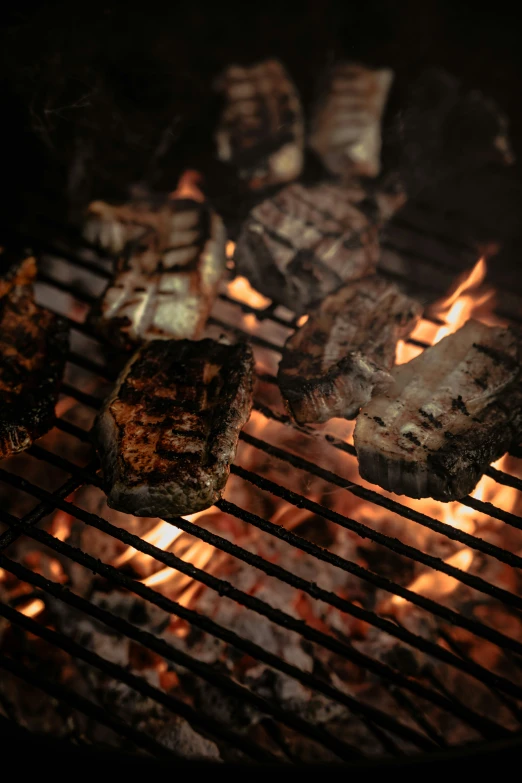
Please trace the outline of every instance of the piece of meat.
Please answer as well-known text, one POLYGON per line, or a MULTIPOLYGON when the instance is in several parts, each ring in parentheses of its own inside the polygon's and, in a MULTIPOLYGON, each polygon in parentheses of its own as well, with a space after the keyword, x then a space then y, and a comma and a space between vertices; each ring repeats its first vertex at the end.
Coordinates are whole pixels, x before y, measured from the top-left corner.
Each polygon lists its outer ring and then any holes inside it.
POLYGON ((376 177, 380 171, 381 135, 381 120, 387 98, 393 79, 393 72, 388 69, 370 69, 354 63, 339 63, 330 71, 312 119, 309 145, 319 156, 328 170, 335 175, 346 177, 357 176, 376 177))
POLYGON ((126 204, 114 205, 101 201, 94 201, 88 207, 83 230, 83 235, 87 241, 115 255, 121 253, 129 242, 142 239, 151 232, 164 235, 168 234, 171 217, 170 202, 164 197, 148 195, 133 199, 126 204))
POLYGON ((320 306, 310 313, 308 321, 292 335, 285 344, 278 372, 278 383, 289 412, 298 423, 322 423, 333 417, 354 418, 362 406, 369 402, 373 393, 382 393, 394 382, 389 372, 394 363, 397 341, 410 333, 420 317, 422 309, 419 303, 403 294, 396 286, 375 275, 342 287, 324 299, 320 306))
POLYGON ((112 508, 138 516, 165 517, 192 513, 210 506, 219 499, 227 481, 236 450, 240 430, 249 418, 252 404, 254 362, 251 348, 246 344, 229 345, 206 339, 199 341, 152 341, 139 349, 121 374, 113 392, 104 404, 96 423, 94 432, 102 463, 108 503, 112 508))
POLYGON ((304 125, 301 104, 296 88, 280 61, 270 59, 249 67, 234 65, 228 67, 216 83, 216 87, 225 97, 225 105, 216 135, 218 158, 238 168, 240 178, 245 181, 252 190, 293 180, 300 175, 303 167, 304 125))
POLYGON ((226 269, 226 234, 221 218, 205 204, 191 199, 175 198, 168 201, 168 218, 164 215, 160 225, 147 231, 140 239, 127 244, 117 263, 114 279, 109 284, 91 315, 91 320, 108 341, 117 347, 129 348, 150 339, 191 339, 199 336, 204 327, 213 303, 219 283, 226 269))
POLYGON ((522 341, 520 333, 511 328, 490 327, 471 319, 459 330, 428 349, 408 363, 396 367, 392 372, 395 384, 384 394, 373 398, 358 416, 354 438, 362 477, 392 492, 413 497, 430 497, 446 501, 462 498, 472 490, 489 464, 503 454, 522 434, 522 341))
MULTIPOLYGON (((13 265, 0 282, 0 391, 2 404, 0 414, 0 457, 3 458, 26 449, 32 442, 46 433, 53 426, 55 405, 57 400, 69 345, 68 326, 63 319, 35 303, 33 285, 37 270, 35 259, 31 257, 13 265)), ((2 258, 2 268, 7 259, 2 258)))
POLYGON ((380 219, 379 204, 360 187, 348 188, 330 184, 308 187, 295 183, 284 188, 278 194, 254 207, 242 228, 236 247, 234 257, 238 274, 245 276, 257 290, 274 301, 299 314, 307 312, 312 304, 319 301, 345 283, 364 277, 374 271, 379 257, 378 226, 380 219))

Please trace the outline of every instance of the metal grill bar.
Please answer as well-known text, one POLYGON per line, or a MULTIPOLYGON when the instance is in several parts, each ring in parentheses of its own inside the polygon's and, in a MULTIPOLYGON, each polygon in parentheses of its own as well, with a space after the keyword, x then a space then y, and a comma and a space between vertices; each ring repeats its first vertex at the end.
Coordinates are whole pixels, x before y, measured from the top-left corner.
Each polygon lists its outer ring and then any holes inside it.
MULTIPOLYGON (((335 637, 319 632, 285 613, 125 531, 65 500, 84 482, 100 486, 93 462, 83 469, 37 444, 29 449, 32 455, 72 476, 53 494, 1 469, 0 479, 38 498, 41 503, 20 521, 1 510, 0 517, 10 528, 0 537, 0 551, 24 534, 163 609, 245 652, 352 710, 365 723, 387 752, 399 752, 389 733, 425 750, 446 744, 443 736, 425 717, 419 704, 405 694, 433 703, 489 738, 506 736, 508 730, 469 708, 449 693, 431 670, 425 674, 434 684, 435 690, 364 654, 335 637), (305 638, 353 662, 378 676, 398 705, 420 729, 420 733, 396 718, 347 695, 190 609, 186 609, 114 568, 59 540, 37 527, 39 521, 56 507, 209 587, 305 638)), ((519 717, 520 711, 513 698, 522 699, 522 687, 489 671, 451 645, 447 650, 414 634, 401 625, 361 608, 185 519, 167 521, 208 544, 311 596, 382 630, 405 643, 481 681, 519 717)), ((222 689, 252 704, 266 714, 325 745, 341 758, 352 759, 360 755, 356 749, 272 703, 268 703, 236 682, 125 621, 0 555, 0 562, 5 570, 97 619, 222 689)), ((477 621, 462 615, 320 547, 228 501, 219 502, 220 510, 281 540, 291 546, 407 600, 444 621, 460 627, 499 646, 519 664, 522 643, 477 621)), ((237 476, 296 507, 302 507, 394 552, 443 573, 513 608, 522 609, 522 598, 357 522, 236 464, 232 469, 237 476)), ((243 431, 242 440, 261 451, 400 516, 518 569, 522 564, 522 557, 451 527, 243 431)), ((263 320, 291 329, 297 322, 277 316, 273 306, 260 310, 223 293, 219 300, 263 320)), ((95 262, 47 244, 46 252, 73 264, 83 271, 108 280, 112 274, 95 262)), ((521 530, 522 519, 488 503, 466 497, 463 504, 521 530)), ((281 346, 213 316, 210 323, 273 352, 281 353, 281 346)), ((38 275, 41 283, 64 292, 90 306, 96 297, 45 272, 38 275)), ((111 369, 72 350, 68 361, 82 369, 109 381, 115 377, 111 369)), ((101 398, 65 383, 61 392, 96 410, 101 398)), ((505 485, 521 490, 522 480, 491 467, 487 475, 505 485)), ((58 429, 86 443, 90 435, 64 419, 56 419, 58 429)), ((67 319, 72 329, 99 342, 99 336, 89 324, 67 319)), ((353 447, 326 434, 325 439, 329 445, 355 456, 353 447)), ((284 425, 290 420, 258 404, 257 409, 266 417, 284 425)), ((318 437, 310 428, 295 427, 307 436, 318 437)), ((264 373, 262 380, 273 385, 277 379, 264 373)), ((514 448, 511 453, 522 458, 522 450, 514 448)), ((420 347, 426 347, 422 341, 409 340, 420 347)))
MULTIPOLYGON (((517 568, 522 568, 522 557, 521 557, 472 535, 403 505, 374 491, 361 486, 292 453, 267 443, 243 431, 240 438, 268 454, 289 463, 295 467, 325 480, 348 491, 356 496, 394 512, 407 519, 416 522, 429 529, 476 550, 493 557, 500 561, 517 568)), ((290 498, 291 491, 275 485, 279 490, 283 489, 290 498)), ((521 601, 514 595, 511 600, 521 601)), ((268 480, 256 476, 261 482, 268 480)), ((301 497, 294 494, 296 499, 301 497)))
MULTIPOLYGON (((221 500, 216 507, 274 536, 303 551, 359 577, 372 584, 393 594, 398 595, 457 626, 462 627, 496 644, 503 649, 509 649, 518 654, 522 654, 522 644, 489 627, 455 612, 432 600, 410 590, 314 544, 286 529, 245 510, 226 500, 221 500)), ((224 551, 242 553, 241 560, 247 556, 256 560, 256 566, 262 570, 274 567, 262 558, 258 557, 218 536, 212 534, 182 518, 177 518, 171 522, 178 527, 189 525, 186 531, 224 551)), ((101 487, 101 479, 87 470, 79 467, 37 445, 33 445, 28 452, 65 470, 81 477, 85 482, 101 487)), ((233 466, 232 472, 248 481, 264 488, 271 484, 273 490, 279 486, 265 478, 260 483, 257 475, 239 466, 233 466)), ((319 515, 325 516, 325 508, 309 500, 319 515)), ((456 568, 456 570, 473 581, 468 585, 475 587, 475 578, 456 568)), ((4 481, 11 482, 10 475, 2 474, 0 469, 0 475, 4 481)), ((501 596, 505 603, 511 594, 504 591, 501 596)), ((59 507, 70 512, 70 505, 62 503, 59 507)), ((331 521, 335 521, 337 514, 326 509, 332 516, 331 521)), ((280 579, 284 570, 280 569, 280 579)), ((299 502, 292 498, 295 505, 299 502)), ((338 597, 332 594, 336 601, 338 597)))
POLYGON ((183 717, 193 725, 215 737, 219 737, 246 753, 255 760, 268 762, 276 760, 274 756, 246 738, 229 731, 224 725, 195 710, 184 702, 151 685, 146 679, 137 676, 121 666, 78 644, 64 634, 51 629, 26 616, 0 601, 0 615, 34 635, 109 675, 115 680, 126 684, 135 691, 165 707, 172 713, 183 717))
MULTIPOLYGON (((113 526, 104 519, 79 509, 67 501, 57 501, 56 506, 146 554, 151 555, 157 560, 184 573, 261 614, 283 626, 295 630, 303 636, 358 664, 391 682, 399 685, 441 706, 438 695, 399 675, 392 669, 321 633, 317 632, 291 617, 233 588, 229 584, 185 563, 171 553, 167 553, 133 535, 113 526)), ((195 536, 283 581, 356 617, 377 626, 419 649, 429 643, 405 630, 330 593, 239 547, 181 518, 175 518, 171 523, 195 536)), ((498 727, 489 725, 482 717, 472 711, 463 711, 458 716, 488 736, 497 735, 498 727)), ((30 485, 23 479, 16 477, 17 485, 39 497, 47 497, 51 494, 30 485)), ((27 534, 47 543, 47 535, 38 530, 27 534)), ((452 663, 462 669, 460 660, 454 657, 452 663)), ((473 662, 465 671, 473 676, 473 662)), ((439 648, 435 645, 431 645, 433 655, 439 648)), ((6 481, 6 477, 0 470, 0 478, 6 481)))
MULTIPOLYGON (((387 714, 361 703, 274 655, 203 616, 174 602, 124 574, 113 567, 103 563, 38 529, 27 529, 26 534, 105 577, 111 581, 132 591, 170 613, 223 640, 255 658, 292 677, 303 684, 344 705, 354 712, 366 715, 377 724, 394 731, 422 748, 425 740, 421 736, 391 719, 387 714)), ((166 565, 185 573, 223 595, 233 599, 282 626, 294 630, 311 641, 317 641, 356 663, 360 658, 352 649, 336 640, 307 627, 304 623, 254 597, 233 588, 230 584, 186 563, 171 553, 167 553, 133 535, 111 525, 102 519, 67 504, 62 508, 86 522, 151 556, 166 565)), ((9 515, 0 511, 0 519, 10 524, 9 515)))
MULTIPOLYGON (((261 712, 271 716, 302 734, 324 745, 343 760, 353 760, 361 755, 358 751, 333 737, 320 727, 311 725, 298 716, 279 707, 222 674, 216 669, 179 650, 153 634, 138 628, 132 624, 73 593, 62 585, 52 582, 11 560, 4 555, 0 555, 1 567, 18 577, 102 622, 119 633, 130 638, 174 663, 187 669, 197 675, 210 684, 246 703, 250 703, 261 712)), ((56 544, 53 548, 122 587, 127 588, 126 580, 120 578, 122 573, 112 569, 117 574, 111 580, 110 567, 55 539, 56 544)), ((167 607, 161 595, 135 581, 135 592, 165 611, 172 610, 172 606, 167 607)), ((37 529, 31 531, 32 536, 44 532, 37 529)), ((166 604, 175 604, 165 599, 166 604)))
POLYGON ((93 702, 67 688, 40 675, 24 666, 13 658, 0 654, 0 668, 19 678, 43 691, 52 697, 93 719, 112 730, 117 734, 132 742, 136 746, 156 756, 170 759, 179 757, 175 752, 158 743, 143 732, 137 730, 115 718, 106 711, 93 702))

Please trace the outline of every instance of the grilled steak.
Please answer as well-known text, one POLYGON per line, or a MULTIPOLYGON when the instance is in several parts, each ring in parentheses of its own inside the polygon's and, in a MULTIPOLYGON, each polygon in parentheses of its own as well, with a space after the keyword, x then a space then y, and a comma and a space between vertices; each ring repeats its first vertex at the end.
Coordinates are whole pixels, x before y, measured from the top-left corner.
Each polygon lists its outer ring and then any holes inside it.
POLYGON ((110 342, 119 347, 128 348, 145 340, 194 338, 198 336, 204 327, 215 297, 218 285, 226 267, 226 236, 222 221, 208 206, 190 199, 170 199, 168 206, 168 221, 164 213, 160 225, 128 245, 118 261, 114 278, 109 284, 91 315, 91 319, 110 342))
POLYGON ((309 144, 317 153, 329 171, 335 175, 376 177, 380 170, 381 134, 381 119, 388 94, 393 78, 393 73, 390 69, 373 70, 351 63, 340 63, 333 68, 321 93, 321 97, 312 120, 312 126, 309 144))
POLYGON ((320 300, 343 284, 366 276, 374 271, 379 255, 377 228, 379 220, 379 207, 361 188, 355 187, 349 189, 330 184, 308 187, 293 183, 281 190, 277 195, 262 202, 253 209, 244 224, 237 243, 234 257, 238 273, 247 277, 255 288, 274 301, 287 307, 297 313, 307 312, 312 303, 320 300))
POLYGON ((254 367, 252 351, 247 344, 227 345, 207 339, 200 341, 152 341, 138 350, 122 373, 111 396, 106 401, 95 424, 95 436, 101 457, 109 506, 139 516, 170 516, 191 513, 207 508, 219 499, 227 481, 231 463, 235 455, 239 433, 251 412, 254 367))
POLYGON ((34 258, 29 258, 17 265, 0 282, 0 390, 2 403, 0 415, 0 457, 4 457, 27 449, 34 440, 46 433, 53 425, 55 405, 65 364, 69 338, 67 325, 64 320, 35 303, 32 284, 36 274, 36 264, 34 258))
POLYGON ((421 306, 405 295, 394 285, 375 275, 345 286, 327 297, 316 310, 311 312, 308 321, 287 340, 279 367, 278 383, 289 412, 298 423, 323 422, 332 417, 354 418, 361 407, 369 401, 373 393, 382 393, 393 383, 389 371, 394 364, 397 341, 410 333, 420 317, 421 306))
POLYGON ((171 218, 170 203, 164 198, 155 198, 149 194, 145 197, 131 200, 128 204, 112 205, 102 201, 93 201, 88 208, 83 233, 87 241, 102 248, 115 255, 121 252, 128 243, 142 238, 151 232, 162 234, 168 234, 171 218))
POLYGON ((385 394, 374 397, 358 416, 354 439, 362 477, 390 491, 412 497, 430 497, 446 501, 462 498, 472 490, 489 464, 504 453, 522 434, 522 336, 513 330, 487 326, 471 319, 460 329, 406 364, 396 367, 392 372, 394 384, 385 394))
POLYGON ((253 189, 290 181, 299 176, 303 166, 304 129, 301 105, 297 91, 281 63, 275 60, 267 60, 251 67, 230 66, 217 81, 217 89, 225 95, 225 105, 216 137, 218 156, 221 161, 229 162, 239 169, 239 176, 253 189))

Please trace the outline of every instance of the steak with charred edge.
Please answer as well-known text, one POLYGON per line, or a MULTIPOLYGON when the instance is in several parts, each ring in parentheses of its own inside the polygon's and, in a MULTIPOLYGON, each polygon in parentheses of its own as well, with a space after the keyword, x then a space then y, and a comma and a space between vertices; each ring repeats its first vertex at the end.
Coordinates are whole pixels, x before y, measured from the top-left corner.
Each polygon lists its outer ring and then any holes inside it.
POLYGON ((197 338, 203 329, 214 301, 218 286, 226 268, 226 234, 221 218, 204 203, 182 198, 170 198, 167 213, 156 227, 150 228, 138 239, 128 244, 117 262, 115 275, 90 313, 90 320, 98 330, 114 347, 127 350, 147 340, 197 338))
POLYGON ((109 507, 138 516, 167 517, 192 513, 209 507, 219 499, 225 486, 236 451, 240 431, 251 414, 254 364, 252 350, 247 344, 227 345, 206 338, 201 341, 152 341, 137 351, 120 376, 113 392, 104 404, 95 424, 94 435, 101 459, 109 507))
POLYGON ((379 247, 377 233, 381 208, 361 187, 345 188, 330 184, 308 187, 298 184, 292 184, 282 189, 277 195, 258 204, 250 213, 239 236, 234 257, 238 273, 246 277, 255 288, 278 304, 282 304, 299 314, 307 312, 312 304, 319 301, 342 285, 373 273, 379 257, 379 247))
POLYGON ((2 405, 0 415, 0 457, 3 458, 26 449, 53 426, 55 409, 69 345, 69 331, 65 320, 36 304, 32 284, 37 272, 35 259, 31 257, 11 268, 7 276, 0 280, 0 392, 2 396, 2 405))
POLYGON ((385 391, 393 383, 389 371, 394 364, 397 341, 410 333, 420 317, 422 308, 418 303, 401 293, 397 286, 377 276, 373 276, 342 287, 325 299, 317 309, 310 314, 308 321, 286 341, 278 371, 278 383, 290 414, 300 424, 312 422, 321 423, 333 417, 354 418, 362 405, 366 404, 374 393, 385 391))
POLYGON ((453 501, 470 493, 490 463, 499 457, 522 437, 522 336, 518 330, 490 327, 470 319, 463 327, 411 361, 392 370, 394 384, 385 394, 374 397, 359 415, 354 436, 361 476, 389 491, 414 497, 430 496, 438 500, 453 501))
POLYGON ((218 156, 221 161, 230 162, 239 169, 239 177, 253 190, 290 181, 301 175, 303 165, 304 125, 300 100, 295 86, 281 63, 276 60, 267 60, 250 67, 230 65, 216 82, 216 89, 224 95, 225 105, 216 135, 218 156))

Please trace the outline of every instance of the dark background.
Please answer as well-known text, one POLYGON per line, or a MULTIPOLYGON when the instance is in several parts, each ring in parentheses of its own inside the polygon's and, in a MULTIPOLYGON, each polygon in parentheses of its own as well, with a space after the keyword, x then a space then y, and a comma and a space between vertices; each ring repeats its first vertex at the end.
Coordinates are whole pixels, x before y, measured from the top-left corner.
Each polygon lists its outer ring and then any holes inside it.
POLYGON ((522 159, 522 63, 518 20, 507 3, 443 2, 432 0, 337 2, 326 0, 284 3, 266 0, 241 4, 195 1, 163 3, 145 0, 141 4, 96 1, 28 3, 21 1, 4 10, 0 50, 5 78, 2 87, 3 127, 2 184, 7 201, 2 219, 13 224, 23 215, 53 214, 77 219, 89 198, 123 198, 130 184, 144 182, 158 189, 173 189, 178 173, 185 167, 203 168, 211 177, 226 180, 228 173, 212 160, 212 135, 218 110, 210 85, 217 72, 232 61, 248 63, 271 55, 283 59, 301 91, 305 106, 309 106, 322 67, 342 57, 391 67, 397 72, 389 110, 400 106, 410 83, 428 66, 442 66, 471 86, 493 97, 510 119, 513 148, 522 159))

